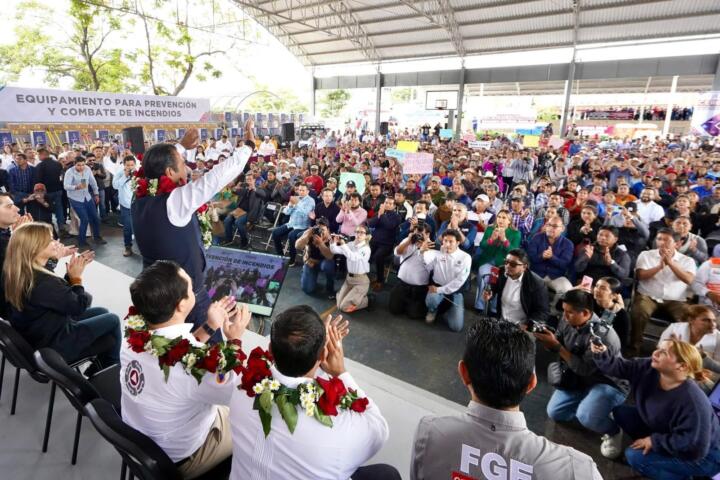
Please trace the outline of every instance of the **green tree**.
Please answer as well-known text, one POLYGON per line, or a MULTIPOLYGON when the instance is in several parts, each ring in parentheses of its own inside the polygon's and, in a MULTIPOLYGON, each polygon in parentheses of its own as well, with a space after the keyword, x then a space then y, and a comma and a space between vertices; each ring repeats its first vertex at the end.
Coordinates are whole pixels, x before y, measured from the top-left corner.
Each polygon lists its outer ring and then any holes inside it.
POLYGON ((13 44, 0 46, 0 81, 16 81, 24 70, 42 68, 45 82, 55 87, 61 79, 70 78, 74 81, 73 89, 117 92, 122 91, 137 91, 138 87, 132 84, 132 73, 119 48, 110 45, 120 45, 122 17, 107 15, 104 0, 92 4, 79 0, 70 0, 70 7, 67 12, 71 22, 69 26, 58 24, 56 12, 47 5, 32 1, 20 3, 16 11, 17 26, 14 31, 16 40, 13 44))
POLYGON ((351 96, 351 95, 347 90, 341 89, 326 92, 319 102, 322 106, 320 112, 322 117, 331 118, 339 116, 342 111, 347 104, 351 96))
POLYGON ((414 96, 414 89, 411 87, 404 87, 402 88, 396 88, 392 90, 391 96, 393 103, 408 103, 414 96))
POLYGON ((256 84, 255 88, 258 92, 246 100, 240 107, 243 110, 247 110, 255 112, 280 112, 303 113, 308 111, 308 106, 298 98, 294 92, 286 88, 276 89, 272 89, 266 85, 256 84))

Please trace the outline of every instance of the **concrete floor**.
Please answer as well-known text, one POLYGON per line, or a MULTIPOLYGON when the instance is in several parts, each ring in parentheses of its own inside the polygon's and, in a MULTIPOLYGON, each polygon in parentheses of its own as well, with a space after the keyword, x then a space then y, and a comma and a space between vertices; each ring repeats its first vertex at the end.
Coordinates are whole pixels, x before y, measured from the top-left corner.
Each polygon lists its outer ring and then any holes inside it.
MULTIPOLYGON (((451 332, 441 322, 429 326, 422 322, 392 315, 386 310, 388 291, 377 293, 373 310, 351 313, 351 332, 345 343, 346 357, 391 376, 460 404, 467 404, 469 397, 456 372, 457 361, 461 358, 464 344, 463 334, 451 332)), ((553 389, 545 382, 547 364, 554 359, 541 346, 537 356, 538 387, 521 404, 530 429, 558 443, 572 446, 594 458, 604 479, 640 479, 623 462, 606 460, 600 454, 600 436, 586 431, 580 425, 554 423, 548 419, 545 410, 553 389)), ((106 265, 133 277, 141 271, 141 261, 138 255, 128 258, 122 256, 122 229, 103 225, 103 234, 109 244, 96 248, 96 258, 106 265)), ((320 293, 314 296, 305 295, 299 287, 300 267, 289 269, 276 306, 275 313, 293 305, 308 304, 321 313, 335 304, 320 293)), ((468 310, 465 319, 467 325, 478 317, 468 310)), ((336 289, 340 287, 342 281, 336 281, 336 289)), ((6 478, 0 469, 0 480, 6 478)), ((472 303, 469 296, 465 304, 472 303)))

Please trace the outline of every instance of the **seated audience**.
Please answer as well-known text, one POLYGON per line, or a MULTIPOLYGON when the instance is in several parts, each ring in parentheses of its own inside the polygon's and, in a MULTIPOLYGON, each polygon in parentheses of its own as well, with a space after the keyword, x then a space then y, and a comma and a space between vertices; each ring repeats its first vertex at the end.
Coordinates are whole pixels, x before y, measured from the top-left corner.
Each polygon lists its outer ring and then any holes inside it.
POLYGON ((342 200, 340 210, 336 216, 336 222, 340 225, 339 229, 339 233, 349 237, 353 236, 357 226, 365 224, 367 217, 367 212, 360 206, 361 202, 361 197, 359 193, 355 192, 350 195, 349 200, 342 200))
POLYGON ((591 205, 587 205, 581 208, 579 217, 569 223, 567 230, 567 237, 575 246, 577 251, 585 245, 593 244, 596 240, 597 234, 602 223, 597 214, 597 209, 591 205))
POLYGON ((527 251, 530 261, 530 269, 542 279, 547 287, 555 293, 555 297, 551 302, 551 306, 555 305, 560 297, 567 291, 571 289, 572 285, 567 277, 568 269, 572 261, 574 249, 572 242, 562 235, 565 228, 562 220, 558 217, 551 217, 545 225, 543 233, 538 233, 530 240, 527 251))
POLYGON ((595 279, 603 277, 613 277, 621 281, 627 280, 629 274, 631 261, 630 256, 621 248, 617 244, 619 234, 617 228, 610 226, 601 226, 597 234, 597 239, 594 245, 588 244, 581 248, 577 256, 575 263, 575 270, 578 276, 587 276, 595 279))
POLYGON ((659 310, 671 316, 675 322, 684 319, 688 287, 692 282, 697 268, 693 259, 676 251, 676 243, 679 236, 670 229, 664 228, 659 230, 656 239, 657 249, 643 251, 638 258, 636 266, 637 286, 631 310, 632 325, 629 352, 634 355, 639 355, 642 344, 644 330, 649 318, 659 310))
POLYGON ((94 253, 89 251, 77 256, 74 249, 66 247, 53 239, 51 225, 32 222, 23 225, 13 232, 7 247, 3 266, 4 296, 11 306, 10 323, 35 350, 47 347, 53 348, 69 363, 90 356, 96 356, 96 360, 87 374, 118 363, 121 338, 119 318, 102 307, 91 307, 92 297, 84 288, 82 278, 85 268, 94 258, 94 253), (67 273, 64 280, 47 268, 49 260, 63 257, 72 254, 67 264, 67 273))
POLYGON ((398 230, 403 220, 395 210, 394 197, 388 196, 379 207, 373 217, 368 220, 368 226, 372 228, 372 238, 370 242, 370 246, 372 252, 370 261, 375 264, 376 273, 375 282, 373 286, 374 290, 381 290, 385 282, 385 269, 388 259, 391 258, 398 230))
MULTIPOLYGON (((232 369, 203 370, 199 380, 188 371, 192 367, 184 357, 178 358, 173 365, 162 364, 157 354, 144 350, 144 345, 134 345, 128 336, 121 350, 121 391, 122 417, 127 424, 148 436, 176 463, 184 479, 192 479, 212 469, 231 455, 232 447, 228 406, 233 393, 237 390, 238 378, 232 369), (142 377, 142 382, 132 379, 142 377), (169 368, 166 374, 162 368, 169 368)), ((191 333, 192 324, 184 322, 196 302, 190 277, 174 262, 160 260, 142 271, 130 288, 132 301, 149 334, 170 342, 181 339, 175 348, 184 350, 187 355, 197 355, 190 350, 201 347, 209 337, 203 330, 199 339, 191 333)), ((207 313, 207 324, 211 329, 221 329, 228 340, 239 342, 252 316, 246 305, 237 308, 234 298, 226 297, 211 304, 207 313)), ((132 328, 136 318, 129 316, 127 328, 132 328)), ((202 360, 197 360, 196 365, 203 365, 202 360)))
POLYGON ((347 276, 341 288, 336 294, 336 303, 339 310, 349 313, 368 307, 368 293, 370 282, 368 276, 370 268, 369 262, 370 254, 368 227, 361 225, 355 229, 355 240, 347 243, 339 234, 333 238, 330 249, 333 254, 345 256, 347 263, 347 276))
POLYGON ((398 271, 398 281, 393 287, 390 293, 389 310, 394 315, 405 313, 412 319, 422 319, 428 311, 424 301, 428 293, 429 273, 425 266, 421 249, 423 245, 427 244, 427 249, 431 249, 431 228, 429 223, 416 224, 409 233, 395 248, 394 253, 400 260, 398 271))
POLYGON ((535 372, 535 346, 530 337, 514 325, 504 322, 478 322, 468 330, 463 357, 458 366, 458 373, 471 398, 465 414, 447 417, 427 416, 421 420, 415 434, 410 475, 411 480, 432 480, 444 478, 500 478, 498 474, 508 466, 515 472, 514 476, 502 478, 530 478, 564 480, 587 479, 597 480, 602 479, 592 458, 569 447, 556 444, 530 431, 519 406, 523 399, 533 391, 538 381, 535 372))
POLYGON ((345 368, 341 335, 336 326, 331 323, 326 327, 318 315, 309 306, 294 306, 278 315, 272 325, 269 350, 264 360, 257 358, 255 362, 262 362, 260 372, 243 379, 243 390, 235 390, 231 403, 231 423, 233 439, 233 462, 231 479, 272 478, 291 480, 331 480, 351 478, 355 480, 399 480, 400 476, 394 468, 386 465, 362 466, 380 450, 388 439, 388 426, 375 402, 368 398, 345 368), (319 388, 318 382, 332 382, 337 400, 351 389, 355 392, 359 408, 336 407, 326 392, 318 401, 313 397, 301 399, 303 409, 297 412, 294 429, 289 428, 278 409, 276 400, 271 405, 269 425, 266 431, 254 405, 256 401, 254 389, 265 378, 293 392, 301 386, 319 388), (329 408, 335 410, 326 418, 333 427, 306 413, 317 411, 326 415, 329 408))
POLYGON ((461 233, 453 229, 448 229, 443 233, 441 250, 429 250, 429 245, 424 243, 420 250, 428 272, 432 272, 431 280, 425 300, 428 311, 426 315, 426 323, 433 323, 440 314, 445 310, 445 317, 449 328, 453 331, 461 331, 464 323, 464 303, 462 288, 469 276, 471 265, 471 256, 458 248, 462 238, 461 233))
POLYGON ((614 277, 601 277, 595 284, 592 291, 594 300, 594 313, 599 317, 601 321, 608 325, 612 325, 619 339, 622 349, 626 348, 628 342, 630 329, 630 322, 628 314, 624 306, 624 302, 621 294, 623 286, 620 280, 614 277))
MULTIPOLYGON (((604 345, 592 345, 593 357, 599 369, 606 375, 629 380, 636 405, 619 405, 612 409, 614 423, 633 440, 624 453, 628 464, 641 475, 653 479, 681 479, 693 477, 710 477, 720 472, 720 424, 716 413, 707 397, 693 380, 703 380, 702 361, 698 350, 688 343, 677 340, 664 340, 649 358, 625 359, 616 355, 604 345)), ((611 458, 621 455, 619 451, 607 456, 611 458)))
POLYGON ((700 303, 710 305, 716 310, 720 310, 720 257, 713 257, 701 264, 698 269, 691 285, 693 292, 699 296, 700 303))
POLYGON ((475 247, 475 239, 477 232, 477 228, 473 223, 468 220, 468 209, 466 205, 456 202, 453 207, 453 211, 450 219, 442 224, 438 230, 438 239, 442 239, 442 233, 448 229, 453 229, 461 233, 461 237, 460 248, 470 255, 475 247))
POLYGON ((475 308, 479 310, 485 310, 485 301, 482 295, 493 267, 498 268, 502 265, 509 251, 519 248, 521 241, 521 235, 519 231, 511 227, 511 218, 510 213, 506 210, 502 210, 496 214, 495 224, 487 229, 483 235, 482 239, 478 248, 479 253, 476 259, 479 266, 477 276, 478 285, 475 304, 475 308))
POLYGON ((697 348, 703 359, 703 368, 720 374, 720 332, 717 328, 717 322, 715 310, 707 305, 689 305, 687 309, 687 317, 685 322, 677 322, 669 325, 663 332, 658 343, 659 346, 664 340, 672 339, 687 342, 697 348))
POLYGON ((624 403, 628 392, 627 382, 604 374, 595 365, 590 347, 592 338, 599 337, 612 356, 620 354, 620 340, 612 327, 601 323, 599 318, 593 312, 593 296, 589 293, 576 288, 567 292, 563 298, 563 315, 555 333, 546 327, 533 333, 535 337, 546 349, 559 355, 561 361, 551 363, 548 368, 548 383, 555 389, 547 405, 547 414, 553 421, 568 422, 577 419, 581 425, 591 431, 602 435, 601 451, 606 457, 618 448, 617 437, 620 430, 609 416, 613 408, 624 403))
POLYGON ((275 228, 272 233, 275 249, 277 255, 283 255, 284 251, 283 244, 287 238, 289 244, 288 249, 288 255, 290 258, 289 266, 295 266, 297 253, 295 244, 297 240, 310 225, 310 220, 309 216, 310 212, 314 210, 315 202, 309 195, 309 190, 307 185, 301 184, 296 187, 297 196, 291 196, 287 207, 285 207, 284 213, 290 216, 287 223, 275 228))
POLYGON ((708 249, 706 241, 702 237, 691 232, 692 227, 692 223, 689 217, 685 216, 679 216, 672 222, 672 230, 680 236, 676 247, 678 252, 694 259, 698 266, 708 259, 708 249))

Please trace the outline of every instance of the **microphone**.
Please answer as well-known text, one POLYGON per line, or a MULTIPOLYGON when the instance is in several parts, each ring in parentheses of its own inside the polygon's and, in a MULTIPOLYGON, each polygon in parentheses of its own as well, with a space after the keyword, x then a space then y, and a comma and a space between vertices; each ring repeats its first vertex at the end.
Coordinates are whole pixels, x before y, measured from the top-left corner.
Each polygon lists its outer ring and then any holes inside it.
POLYGON ((489 284, 495 286, 493 285, 497 285, 499 277, 500 269, 495 266, 491 267, 491 268, 489 280, 489 284))

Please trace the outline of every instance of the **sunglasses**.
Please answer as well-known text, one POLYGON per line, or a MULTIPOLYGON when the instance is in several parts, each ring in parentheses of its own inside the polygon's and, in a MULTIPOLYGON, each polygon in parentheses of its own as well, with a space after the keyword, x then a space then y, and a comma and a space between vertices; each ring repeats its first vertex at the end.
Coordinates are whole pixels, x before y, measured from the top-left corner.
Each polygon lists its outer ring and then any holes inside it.
POLYGON ((505 259, 504 264, 507 265, 514 267, 524 266, 525 264, 523 263, 510 261, 505 259))

